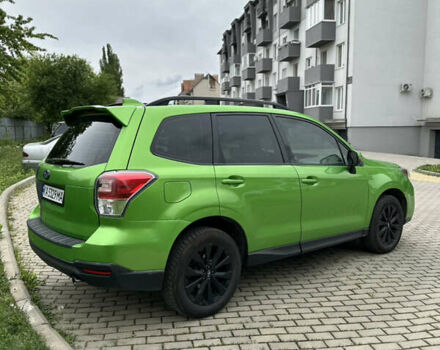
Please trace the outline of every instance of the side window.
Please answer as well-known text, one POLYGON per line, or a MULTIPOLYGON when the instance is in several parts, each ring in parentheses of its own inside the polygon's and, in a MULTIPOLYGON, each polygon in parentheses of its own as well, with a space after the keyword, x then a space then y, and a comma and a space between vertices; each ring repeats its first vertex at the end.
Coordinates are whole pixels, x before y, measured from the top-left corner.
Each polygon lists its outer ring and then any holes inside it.
POLYGON ((348 152, 349 150, 345 145, 338 141, 339 148, 340 148, 343 160, 345 164, 349 164, 347 162, 348 156, 348 152))
POLYGON ((281 117, 277 117, 280 131, 286 144, 288 154, 292 163, 300 165, 344 165, 344 161, 341 154, 337 141, 334 137, 318 126, 312 123, 292 118, 281 117))
POLYGON ((215 116, 215 125, 218 138, 218 142, 216 146, 216 162, 222 164, 282 164, 283 160, 279 146, 270 122, 267 116, 261 115, 237 115, 230 114, 226 115, 219 115, 215 116))
POLYGON ((187 115, 183 116, 170 117, 163 120, 156 133, 151 149, 152 153, 160 157, 186 162, 200 164, 212 164, 212 142, 211 121, 209 115, 187 115))

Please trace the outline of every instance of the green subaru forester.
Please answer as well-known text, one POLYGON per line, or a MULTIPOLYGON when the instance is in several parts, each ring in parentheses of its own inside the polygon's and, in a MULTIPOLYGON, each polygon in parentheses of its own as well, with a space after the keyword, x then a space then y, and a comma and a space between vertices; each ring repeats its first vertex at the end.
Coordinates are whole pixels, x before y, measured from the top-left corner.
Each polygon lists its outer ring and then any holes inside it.
POLYGON ((30 246, 45 262, 73 278, 93 285, 143 291, 161 290, 167 304, 180 313, 192 317, 205 317, 223 308, 236 290, 244 266, 259 264, 355 240, 374 253, 391 252, 399 242, 404 224, 411 219, 414 209, 414 192, 406 170, 392 164, 366 159, 325 125, 309 117, 280 108, 263 108, 255 100, 251 106, 215 104, 193 105, 167 105, 174 97, 146 105, 127 99, 119 106, 95 106, 77 107, 63 113, 68 128, 39 168, 36 177, 39 204, 30 215, 28 222, 30 246))

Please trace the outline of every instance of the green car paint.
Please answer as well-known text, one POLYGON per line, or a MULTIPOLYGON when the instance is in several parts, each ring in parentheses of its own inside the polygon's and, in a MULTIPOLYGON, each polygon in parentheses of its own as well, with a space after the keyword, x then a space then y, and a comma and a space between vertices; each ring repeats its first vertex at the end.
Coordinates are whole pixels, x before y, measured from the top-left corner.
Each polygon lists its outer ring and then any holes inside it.
MULTIPOLYGON (((39 197, 39 204, 30 215, 29 220, 40 220, 46 231, 41 233, 29 226, 29 239, 33 248, 51 264, 80 264, 85 263, 117 266, 132 272, 165 271, 170 253, 179 236, 190 226, 214 218, 220 218, 240 228, 245 238, 246 255, 286 247, 296 247, 298 252, 311 250, 312 245, 306 244, 333 238, 355 232, 367 232, 377 200, 385 193, 393 193, 404 203, 406 219, 411 219, 414 211, 414 190, 409 180, 396 165, 367 159, 359 154, 362 164, 356 165, 356 174, 350 173, 347 165, 297 165, 285 160, 279 164, 235 164, 195 164, 154 155, 151 146, 161 123, 169 117, 199 115, 209 118, 219 113, 293 117, 308 121, 325 130, 349 150, 351 146, 325 125, 307 116, 290 111, 257 107, 200 105, 186 106, 182 105, 149 107, 132 100, 125 100, 123 105, 113 107, 93 106, 79 107, 62 113, 68 125, 82 118, 93 118, 104 121, 113 120, 121 127, 107 162, 88 166, 67 166, 42 162, 36 174, 39 193, 43 184, 64 190, 64 201, 61 205, 39 197), (97 179, 101 174, 118 170, 147 171, 156 176, 153 183, 130 200, 122 216, 114 217, 99 215, 97 207, 97 179), (47 232, 79 240, 76 244, 66 246, 44 236, 47 232)), ((76 270, 60 270, 75 275, 76 270)), ((121 282, 118 287, 126 287, 121 282)))

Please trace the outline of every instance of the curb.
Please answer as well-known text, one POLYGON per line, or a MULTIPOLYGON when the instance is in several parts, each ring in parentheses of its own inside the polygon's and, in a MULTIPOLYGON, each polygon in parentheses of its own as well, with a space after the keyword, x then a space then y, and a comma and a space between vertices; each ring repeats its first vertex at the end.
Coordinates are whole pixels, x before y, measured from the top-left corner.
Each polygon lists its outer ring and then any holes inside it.
POLYGON ((430 176, 439 177, 440 177, 440 173, 429 171, 424 170, 420 169, 415 169, 412 171, 419 173, 430 176))
POLYGON ((0 256, 3 262, 6 276, 10 284, 10 291, 16 303, 17 307, 25 313, 30 324, 37 333, 42 336, 49 348, 55 350, 61 349, 72 350, 72 348, 64 339, 50 324, 39 308, 32 302, 28 291, 24 283, 21 279, 18 264, 16 260, 14 250, 10 236, 8 225, 8 203, 11 196, 16 189, 23 187, 34 181, 35 177, 31 176, 7 188, 0 196, 0 223, 2 226, 2 237, 0 240, 0 256))

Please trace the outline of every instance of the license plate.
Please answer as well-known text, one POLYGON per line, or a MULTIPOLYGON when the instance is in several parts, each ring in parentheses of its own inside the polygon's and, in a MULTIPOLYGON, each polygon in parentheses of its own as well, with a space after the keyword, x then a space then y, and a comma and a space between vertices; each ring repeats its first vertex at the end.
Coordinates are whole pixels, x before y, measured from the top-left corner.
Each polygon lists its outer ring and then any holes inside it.
POLYGON ((43 185, 42 193, 42 197, 50 201, 63 205, 64 199, 64 190, 62 189, 57 188, 44 184, 46 185, 43 185))

